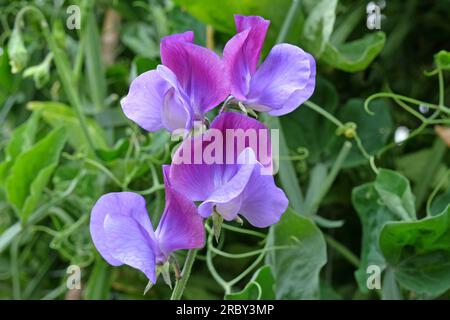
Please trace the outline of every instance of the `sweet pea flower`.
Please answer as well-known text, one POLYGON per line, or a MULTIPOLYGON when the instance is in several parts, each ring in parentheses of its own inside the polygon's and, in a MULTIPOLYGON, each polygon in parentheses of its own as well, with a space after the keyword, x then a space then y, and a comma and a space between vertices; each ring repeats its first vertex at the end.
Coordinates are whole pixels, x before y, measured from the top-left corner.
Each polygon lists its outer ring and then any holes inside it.
POLYGON ((237 33, 233 38, 229 40, 224 49, 223 57, 230 84, 232 96, 241 102, 247 107, 260 112, 267 112, 274 117, 286 114, 294 110, 312 95, 315 87, 316 67, 314 58, 299 47, 289 44, 283 43, 274 46, 262 64, 258 68, 258 63, 266 34, 270 21, 257 16, 250 16, 234 15, 237 33))
POLYGON ((246 218, 253 226, 262 228, 267 227, 277 222, 288 207, 288 200, 282 190, 275 185, 273 175, 263 173, 264 166, 261 162, 264 158, 257 149, 267 142, 266 138, 262 139, 258 136, 257 148, 251 146, 248 136, 240 146, 232 139, 226 139, 227 134, 241 130, 241 135, 250 130, 268 130, 261 122, 244 115, 233 112, 226 112, 221 114, 212 122, 210 130, 218 130, 223 136, 220 150, 216 150, 223 160, 216 163, 208 163, 204 161, 197 163, 191 161, 185 163, 187 158, 184 152, 192 150, 194 157, 205 150, 215 142, 208 137, 209 131, 204 134, 209 138, 200 137, 194 137, 189 140, 185 140, 175 154, 169 172, 169 178, 174 188, 185 195, 191 200, 201 202, 198 209, 199 214, 206 219, 213 214, 220 215, 225 220, 230 221, 236 219, 240 215, 246 218), (233 154, 234 162, 226 161, 229 153, 233 154), (195 143, 199 138, 203 138, 201 143, 195 143), (186 149, 185 144, 189 145, 186 149))
POLYGON ((90 233, 95 246, 103 258, 111 265, 118 266, 125 264, 142 271, 152 283, 156 284, 156 268, 166 263, 173 252, 178 250, 204 247, 205 233, 202 218, 198 215, 196 206, 188 199, 171 187, 167 178, 168 167, 164 166, 164 173, 166 192, 166 207, 155 232, 153 228, 146 207, 146 201, 142 196, 135 193, 127 192, 110 193, 102 196, 92 209, 90 224, 90 233))
POLYGON ((128 95, 121 102, 122 108, 126 116, 144 129, 151 132, 164 128, 171 132, 177 129, 183 129, 190 130, 196 121, 202 121, 205 113, 216 106, 226 98, 229 94, 228 82, 223 78, 224 66, 219 56, 209 49, 193 44, 194 33, 189 31, 184 33, 168 36, 162 39, 160 46, 162 65, 158 65, 156 69, 144 73, 137 77, 131 84, 128 95))

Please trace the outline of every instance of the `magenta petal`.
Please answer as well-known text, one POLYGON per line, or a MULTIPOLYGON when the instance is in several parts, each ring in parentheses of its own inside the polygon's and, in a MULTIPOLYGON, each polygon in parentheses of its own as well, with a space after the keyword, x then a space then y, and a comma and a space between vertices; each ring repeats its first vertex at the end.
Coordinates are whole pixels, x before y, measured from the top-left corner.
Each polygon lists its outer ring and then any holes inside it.
POLYGON ((252 148, 258 161, 268 168, 272 165, 271 152, 270 131, 262 122, 236 112, 225 112, 218 115, 211 124, 211 128, 216 129, 221 131, 224 137, 225 151, 223 152, 225 161, 228 153, 232 153, 234 157, 233 163, 235 163, 238 157, 244 149, 249 147, 252 148), (231 139, 229 135, 226 139, 226 130, 230 130, 236 134, 241 131, 240 137, 244 137, 244 143, 239 143, 240 138, 238 137, 231 139))
POLYGON ((315 62, 311 55, 305 52, 298 47, 288 44, 280 44, 273 47, 268 56, 251 79, 250 86, 250 90, 247 99, 246 104, 256 110, 267 111, 272 115, 282 115, 292 111, 310 97, 314 91, 315 81, 315 62))
POLYGON ((197 209, 193 202, 180 193, 174 190, 171 186, 168 180, 169 166, 163 166, 166 190, 166 207, 158 227, 155 233, 157 237, 160 248, 166 257, 176 250, 199 248, 203 248, 205 241, 205 232, 203 224, 203 220, 198 214, 197 209))
POLYGON ((229 89, 228 82, 223 79, 224 71, 224 66, 219 56, 209 49, 202 47, 186 41, 185 38, 177 35, 164 38, 161 42, 161 57, 163 64, 171 70, 175 75, 184 93, 188 98, 192 108, 197 116, 201 116, 224 100, 229 93, 229 89))
POLYGON ((248 94, 251 76, 255 73, 258 63, 261 51, 265 37, 270 21, 264 19, 256 16, 247 16, 235 15, 235 21, 238 33, 233 38, 229 40, 224 49, 223 55, 226 71, 230 84, 231 94, 236 98, 240 100, 245 100, 245 96, 248 94))
POLYGON ((115 266, 125 264, 142 271, 154 284, 156 281, 155 264, 155 260, 157 245, 155 241, 155 237, 147 211, 145 201, 142 196, 128 192, 112 193, 102 196, 95 205, 91 213, 90 230, 94 244, 99 252, 105 259, 109 263, 115 266))
MULTIPOLYGON (((187 31, 183 33, 169 35, 162 38, 161 41, 162 42, 168 42, 166 41, 172 42, 179 41, 184 42, 188 42, 192 43, 194 39, 194 32, 192 31, 187 31)), ((161 57, 164 53, 161 49, 161 57)))
POLYGON ((237 30, 238 34, 239 33, 245 30, 250 30, 247 40, 242 50, 243 55, 249 71, 252 76, 256 70, 267 31, 270 24, 270 21, 258 16, 249 16, 235 15, 234 17, 237 30))
POLYGON ((121 100, 122 109, 125 115, 144 129, 151 132, 157 131, 163 127, 161 120, 161 108, 163 104, 165 94, 171 85, 161 77, 155 69, 144 73, 136 78, 131 84, 128 95, 121 100))

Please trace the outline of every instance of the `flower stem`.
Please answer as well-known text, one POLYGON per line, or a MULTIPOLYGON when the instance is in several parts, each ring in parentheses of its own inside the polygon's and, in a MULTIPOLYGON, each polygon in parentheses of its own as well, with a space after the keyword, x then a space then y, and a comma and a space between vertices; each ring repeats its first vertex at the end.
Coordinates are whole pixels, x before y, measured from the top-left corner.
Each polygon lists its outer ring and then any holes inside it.
POLYGON ((180 279, 178 280, 173 291, 170 299, 173 300, 180 300, 186 287, 186 285, 191 273, 192 267, 194 263, 196 255, 198 250, 194 249, 189 251, 182 271, 182 275, 180 279))
POLYGON ((359 258, 354 254, 347 248, 342 244, 333 238, 327 235, 324 235, 326 241, 330 247, 331 247, 339 253, 349 262, 354 266, 359 269, 360 262, 359 258))
POLYGON ((299 0, 292 0, 292 2, 281 29, 276 40, 276 43, 280 43, 284 41, 285 41, 286 38, 289 30, 293 21, 293 19, 298 8, 299 4, 299 0))

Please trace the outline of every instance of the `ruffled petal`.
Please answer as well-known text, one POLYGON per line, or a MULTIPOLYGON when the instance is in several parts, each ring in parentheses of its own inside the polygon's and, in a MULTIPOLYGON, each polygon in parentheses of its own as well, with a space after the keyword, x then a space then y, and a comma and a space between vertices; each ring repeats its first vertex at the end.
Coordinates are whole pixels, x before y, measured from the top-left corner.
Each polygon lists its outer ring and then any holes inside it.
POLYGON ((144 198, 138 194, 127 192, 120 193, 110 193, 103 196, 96 203, 91 213, 90 230, 93 241, 97 249, 107 262, 115 266, 125 264, 142 271, 154 284, 156 281, 155 265, 156 263, 155 258, 157 255, 157 245, 149 217, 146 208, 146 204, 144 198))
POLYGON ((158 239, 159 246, 167 258, 173 252, 177 250, 199 248, 203 247, 205 242, 205 233, 203 224, 203 220, 198 214, 197 209, 193 202, 180 193, 174 190, 169 181, 169 174, 170 166, 163 166, 164 179, 166 190, 166 206, 158 227, 156 231, 156 235, 158 239))
POLYGON ((242 202, 242 195, 248 183, 256 164, 256 159, 253 152, 249 147, 240 154, 238 161, 239 164, 229 164, 223 165, 229 167, 234 166, 236 167, 235 174, 230 179, 230 180, 218 187, 199 207, 199 214, 205 218, 210 216, 213 212, 215 206, 217 211, 227 221, 233 220, 239 212, 242 202))
POLYGON ((154 132, 164 127, 161 120, 161 110, 166 92, 167 92, 171 85, 161 77, 155 69, 144 73, 139 76, 131 83, 128 95, 121 100, 121 104, 124 114, 131 120, 147 131, 154 132))
POLYGON ((229 80, 231 93, 234 97, 240 100, 245 100, 246 95, 248 94, 251 76, 255 73, 266 34, 270 21, 257 16, 249 16, 235 15, 235 20, 237 31, 238 32, 233 38, 229 40, 224 49, 223 56, 227 76, 229 80))
POLYGON ((188 97, 191 107, 198 118, 224 100, 229 93, 228 81, 224 80, 224 66, 219 56, 209 49, 196 45, 186 40, 187 36, 173 35, 162 39, 161 44, 161 57, 163 64, 169 68, 175 75, 184 93, 188 97))
POLYGON ((223 159, 223 163, 230 163, 227 159, 233 159, 232 163, 236 163, 237 158, 245 148, 252 148, 256 156, 257 161, 261 163, 267 168, 271 168, 272 164, 271 151, 270 131, 262 122, 242 114, 235 112, 225 112, 218 115, 211 124, 211 129, 216 129, 222 132, 224 145, 223 159))
POLYGON ((282 115, 292 111, 310 97, 314 91, 315 83, 315 63, 313 57, 298 47, 288 44, 280 44, 273 47, 268 56, 251 79, 249 93, 245 102, 248 106, 258 111, 268 111, 272 115, 282 115))
POLYGON ((264 228, 276 223, 280 219, 282 214, 287 210, 288 204, 288 200, 283 190, 276 186, 272 175, 262 174, 261 169, 263 168, 259 163, 255 168, 244 192, 242 198, 242 203, 240 213, 243 216, 254 226, 260 228, 264 228))

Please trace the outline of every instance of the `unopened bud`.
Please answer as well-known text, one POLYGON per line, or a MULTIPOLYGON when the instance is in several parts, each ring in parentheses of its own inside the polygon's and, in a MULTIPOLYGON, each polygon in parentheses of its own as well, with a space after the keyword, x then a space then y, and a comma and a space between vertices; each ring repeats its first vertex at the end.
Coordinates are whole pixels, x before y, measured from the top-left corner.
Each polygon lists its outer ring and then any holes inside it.
POLYGON ((20 30, 16 27, 13 31, 10 38, 8 45, 8 51, 10 59, 11 72, 14 74, 20 72, 26 66, 28 59, 28 54, 24 44, 20 30))

